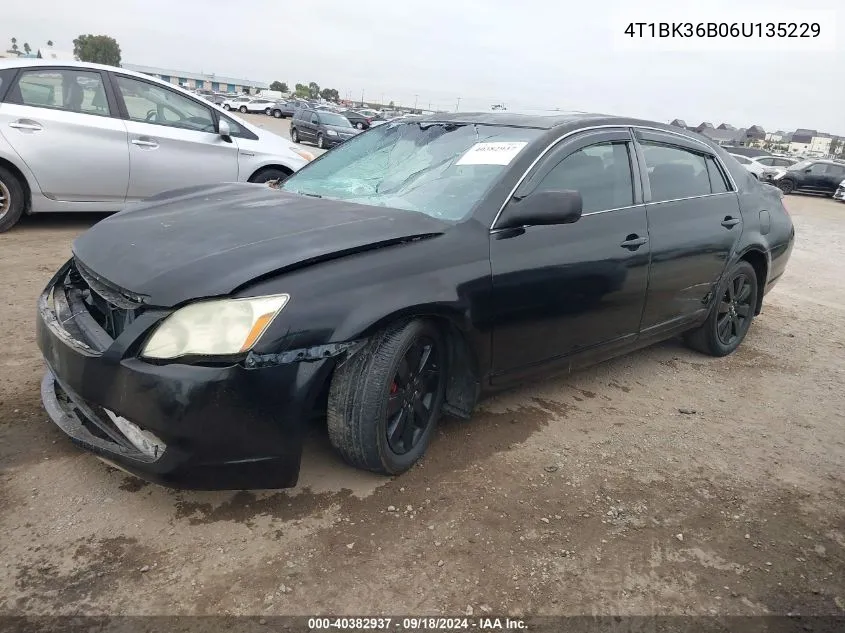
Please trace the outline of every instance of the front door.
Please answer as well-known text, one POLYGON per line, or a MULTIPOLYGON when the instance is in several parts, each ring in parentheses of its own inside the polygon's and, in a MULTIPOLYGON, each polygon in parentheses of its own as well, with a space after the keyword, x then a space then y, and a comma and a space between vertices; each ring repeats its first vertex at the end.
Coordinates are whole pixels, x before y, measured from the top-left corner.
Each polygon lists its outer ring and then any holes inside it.
POLYGON ((195 185, 238 181, 238 148, 235 140, 228 142, 219 136, 211 109, 200 102, 162 86, 139 79, 117 74, 116 83, 118 94, 125 106, 127 118, 126 125, 129 133, 130 177, 127 201, 139 200, 172 189, 195 185))
POLYGON ((129 158, 125 123, 113 111, 114 101, 107 98, 104 75, 100 72, 74 68, 38 68, 22 69, 0 107, 0 132, 31 169, 43 194, 47 197, 59 201, 104 203, 113 204, 112 210, 120 210, 125 199, 129 174, 129 158))
POLYGON ((828 164, 826 169, 824 185, 821 191, 826 194, 831 195, 835 192, 839 185, 845 177, 845 165, 828 164))
POLYGON ((641 328, 644 334, 675 326, 701 316, 708 309, 710 299, 742 232, 743 224, 736 193, 725 172, 707 147, 675 135, 653 131, 637 131, 639 156, 646 172, 645 186, 652 260, 648 294, 641 328))
MULTIPOLYGON (((621 344, 636 337, 646 295, 649 259, 648 226, 635 167, 630 132, 621 130, 588 132, 565 142, 537 165, 515 194, 516 199, 544 190, 578 190, 583 198, 583 215, 576 223, 550 226, 529 226, 518 229, 495 229, 491 230, 490 244, 495 322, 493 330, 493 382, 507 382, 509 376, 606 344, 621 344)), ((501 218, 507 218, 508 207, 519 202, 509 201, 501 218)))

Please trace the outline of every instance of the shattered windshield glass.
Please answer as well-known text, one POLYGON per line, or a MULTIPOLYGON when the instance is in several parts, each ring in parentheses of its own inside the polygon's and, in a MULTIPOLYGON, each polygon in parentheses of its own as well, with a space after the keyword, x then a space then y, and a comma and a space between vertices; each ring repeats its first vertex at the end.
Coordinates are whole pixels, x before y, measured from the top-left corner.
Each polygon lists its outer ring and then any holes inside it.
POLYGON ((539 135, 541 130, 477 124, 439 123, 411 121, 379 126, 341 145, 285 181, 281 189, 299 194, 421 212, 436 218, 454 221, 463 219, 494 182, 499 175, 531 141, 539 135))

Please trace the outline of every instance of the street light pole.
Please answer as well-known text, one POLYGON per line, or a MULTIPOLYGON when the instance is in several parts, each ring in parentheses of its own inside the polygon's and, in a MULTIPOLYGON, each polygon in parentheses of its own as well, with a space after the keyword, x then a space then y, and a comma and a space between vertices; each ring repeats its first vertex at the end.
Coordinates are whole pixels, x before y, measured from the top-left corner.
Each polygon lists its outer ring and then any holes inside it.
POLYGON ((415 94, 414 111, 418 110, 417 109, 418 97, 420 96, 417 94, 415 94))
POLYGON ((362 87, 361 100, 361 107, 365 106, 364 105, 364 90, 362 87))
POLYGON ((456 112, 459 111, 460 104, 461 98, 462 97, 458 97, 457 100, 456 108, 456 112))

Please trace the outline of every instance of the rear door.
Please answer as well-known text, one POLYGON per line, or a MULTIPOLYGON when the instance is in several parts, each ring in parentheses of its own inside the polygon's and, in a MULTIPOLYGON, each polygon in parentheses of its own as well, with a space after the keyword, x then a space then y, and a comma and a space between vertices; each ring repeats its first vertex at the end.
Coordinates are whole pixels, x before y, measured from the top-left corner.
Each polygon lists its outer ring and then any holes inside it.
POLYGON ((638 129, 635 134, 640 162, 644 167, 644 184, 652 259, 648 291, 641 329, 644 335, 670 328, 701 316, 708 308, 709 302, 743 229, 742 218, 734 186, 726 171, 709 147, 687 138, 667 133, 638 129))
POLYGON ((157 84, 133 77, 114 73, 114 85, 118 95, 129 135, 130 179, 126 201, 143 199, 161 192, 187 186, 238 181, 238 141, 224 141, 217 132, 217 122, 212 110, 207 104, 157 84))
POLYGON ((825 177, 823 192, 831 195, 835 192, 839 185, 845 177, 845 165, 828 164, 825 177))
POLYGON ((126 124, 117 116, 115 103, 103 72, 81 68, 36 67, 21 69, 0 106, 0 132, 34 174, 42 193, 49 198, 62 201, 107 203, 119 211, 125 199, 129 174, 129 161, 126 124))
MULTIPOLYGON (((496 316, 493 337, 495 381, 506 382, 508 374, 601 346, 630 342, 637 333, 646 296, 649 259, 648 225, 628 129, 589 131, 564 142, 537 166, 515 193, 516 197, 527 197, 539 191, 573 189, 582 193, 583 215, 576 223, 550 226, 528 226, 521 229, 492 229, 490 251, 496 316)), ((503 209, 502 218, 506 219, 512 201, 503 209)))
POLYGON ((812 164, 804 169, 802 173, 802 177, 799 183, 800 188, 806 190, 815 192, 824 191, 827 179, 827 169, 828 165, 825 163, 818 162, 812 164))

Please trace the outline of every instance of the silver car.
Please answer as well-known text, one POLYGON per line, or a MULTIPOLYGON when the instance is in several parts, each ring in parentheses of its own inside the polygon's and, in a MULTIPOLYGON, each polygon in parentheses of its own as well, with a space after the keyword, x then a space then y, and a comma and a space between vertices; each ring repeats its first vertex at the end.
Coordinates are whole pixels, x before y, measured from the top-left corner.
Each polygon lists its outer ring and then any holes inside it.
POLYGON ((221 108, 166 82, 116 67, 76 62, 52 62, 35 59, 0 60, 0 232, 10 229, 24 213, 72 211, 113 212, 163 191, 196 185, 238 181, 260 183, 285 177, 304 166, 313 156, 282 137, 235 118, 221 108))

